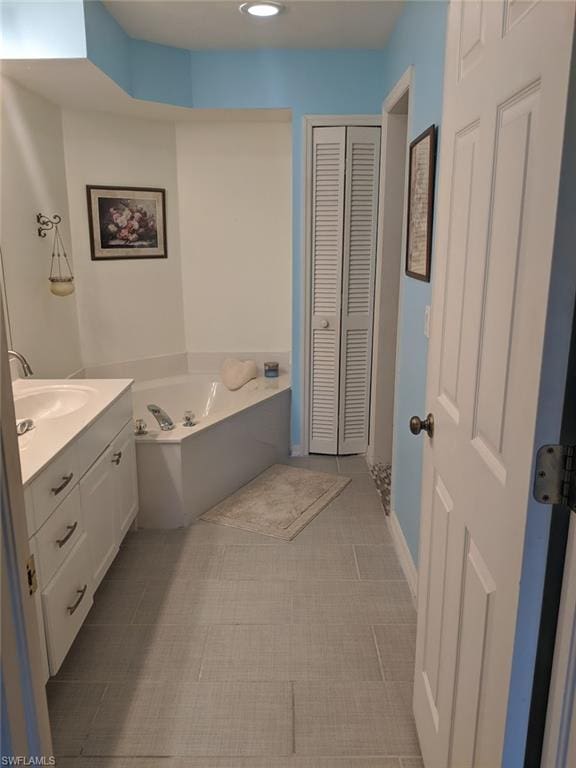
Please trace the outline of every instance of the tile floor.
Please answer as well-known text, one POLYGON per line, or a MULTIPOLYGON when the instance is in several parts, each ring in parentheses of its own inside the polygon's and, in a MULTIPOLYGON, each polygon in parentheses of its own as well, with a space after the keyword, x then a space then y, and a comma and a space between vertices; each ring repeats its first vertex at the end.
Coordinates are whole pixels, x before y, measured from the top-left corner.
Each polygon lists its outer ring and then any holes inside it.
POLYGON ((411 708, 416 616, 409 591, 396 557, 379 500, 362 457, 291 459, 293 465, 350 475, 353 482, 291 543, 205 522, 180 531, 140 531, 129 535, 96 595, 94 605, 57 677, 49 682, 48 691, 56 755, 60 768, 423 768, 411 708))

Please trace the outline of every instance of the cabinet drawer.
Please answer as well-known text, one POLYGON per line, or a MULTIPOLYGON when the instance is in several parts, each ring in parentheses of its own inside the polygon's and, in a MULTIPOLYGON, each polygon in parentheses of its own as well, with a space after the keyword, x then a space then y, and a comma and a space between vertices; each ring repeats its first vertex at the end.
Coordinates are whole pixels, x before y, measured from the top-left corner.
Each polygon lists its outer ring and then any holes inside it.
POLYGON ((84 531, 79 488, 77 484, 68 496, 45 523, 36 535, 40 574, 42 584, 47 584, 72 550, 84 531))
POLYGON ((110 408, 106 410, 88 430, 79 438, 77 446, 80 474, 84 475, 104 450, 121 430, 127 422, 132 420, 132 396, 130 390, 121 396, 110 408))
MULTIPOLYGON (((31 484, 35 530, 39 529, 47 519, 51 513, 73 489, 79 479, 79 467, 77 447, 73 442, 55 459, 49 465, 31 484)), ((30 535, 34 532, 29 530, 30 535)))
POLYGON ((83 534, 65 562, 42 594, 42 600, 50 671, 51 675, 56 674, 61 665, 93 602, 93 590, 87 536, 83 534))

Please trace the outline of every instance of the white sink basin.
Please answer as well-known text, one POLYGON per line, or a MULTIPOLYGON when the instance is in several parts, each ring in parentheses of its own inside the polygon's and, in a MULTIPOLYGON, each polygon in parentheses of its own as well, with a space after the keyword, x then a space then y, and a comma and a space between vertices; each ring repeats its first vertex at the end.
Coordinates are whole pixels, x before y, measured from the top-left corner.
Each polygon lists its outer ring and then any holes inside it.
POLYGON ((24 394, 14 396, 16 420, 27 418, 36 421, 44 419, 56 419, 70 414, 84 407, 95 393, 95 390, 89 387, 72 385, 61 385, 57 386, 50 386, 28 389, 24 394))

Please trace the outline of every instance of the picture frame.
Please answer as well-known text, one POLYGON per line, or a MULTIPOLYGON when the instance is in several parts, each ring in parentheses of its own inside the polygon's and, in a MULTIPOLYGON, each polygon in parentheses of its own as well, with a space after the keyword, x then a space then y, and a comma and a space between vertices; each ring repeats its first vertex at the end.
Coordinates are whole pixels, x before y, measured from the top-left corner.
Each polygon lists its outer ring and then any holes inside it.
POLYGON ((162 188, 104 185, 87 185, 86 190, 87 197, 91 260, 99 261, 163 258, 167 258, 166 215, 166 190, 162 188))
POLYGON ((406 247, 406 276, 430 283, 431 271, 432 238, 433 224, 436 158, 437 127, 433 124, 410 143, 409 152, 408 197, 406 247))

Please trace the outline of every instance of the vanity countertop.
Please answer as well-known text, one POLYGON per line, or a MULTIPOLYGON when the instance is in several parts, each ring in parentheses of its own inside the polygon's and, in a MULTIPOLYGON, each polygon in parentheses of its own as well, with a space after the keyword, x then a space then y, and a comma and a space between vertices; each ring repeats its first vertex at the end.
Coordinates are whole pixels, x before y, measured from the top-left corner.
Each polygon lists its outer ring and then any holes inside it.
POLYGON ((18 438, 23 485, 29 483, 68 445, 89 427, 99 416, 131 387, 133 379, 68 379, 58 380, 36 379, 18 379, 13 382, 13 390, 17 419, 30 418, 34 419, 34 428, 18 438))

